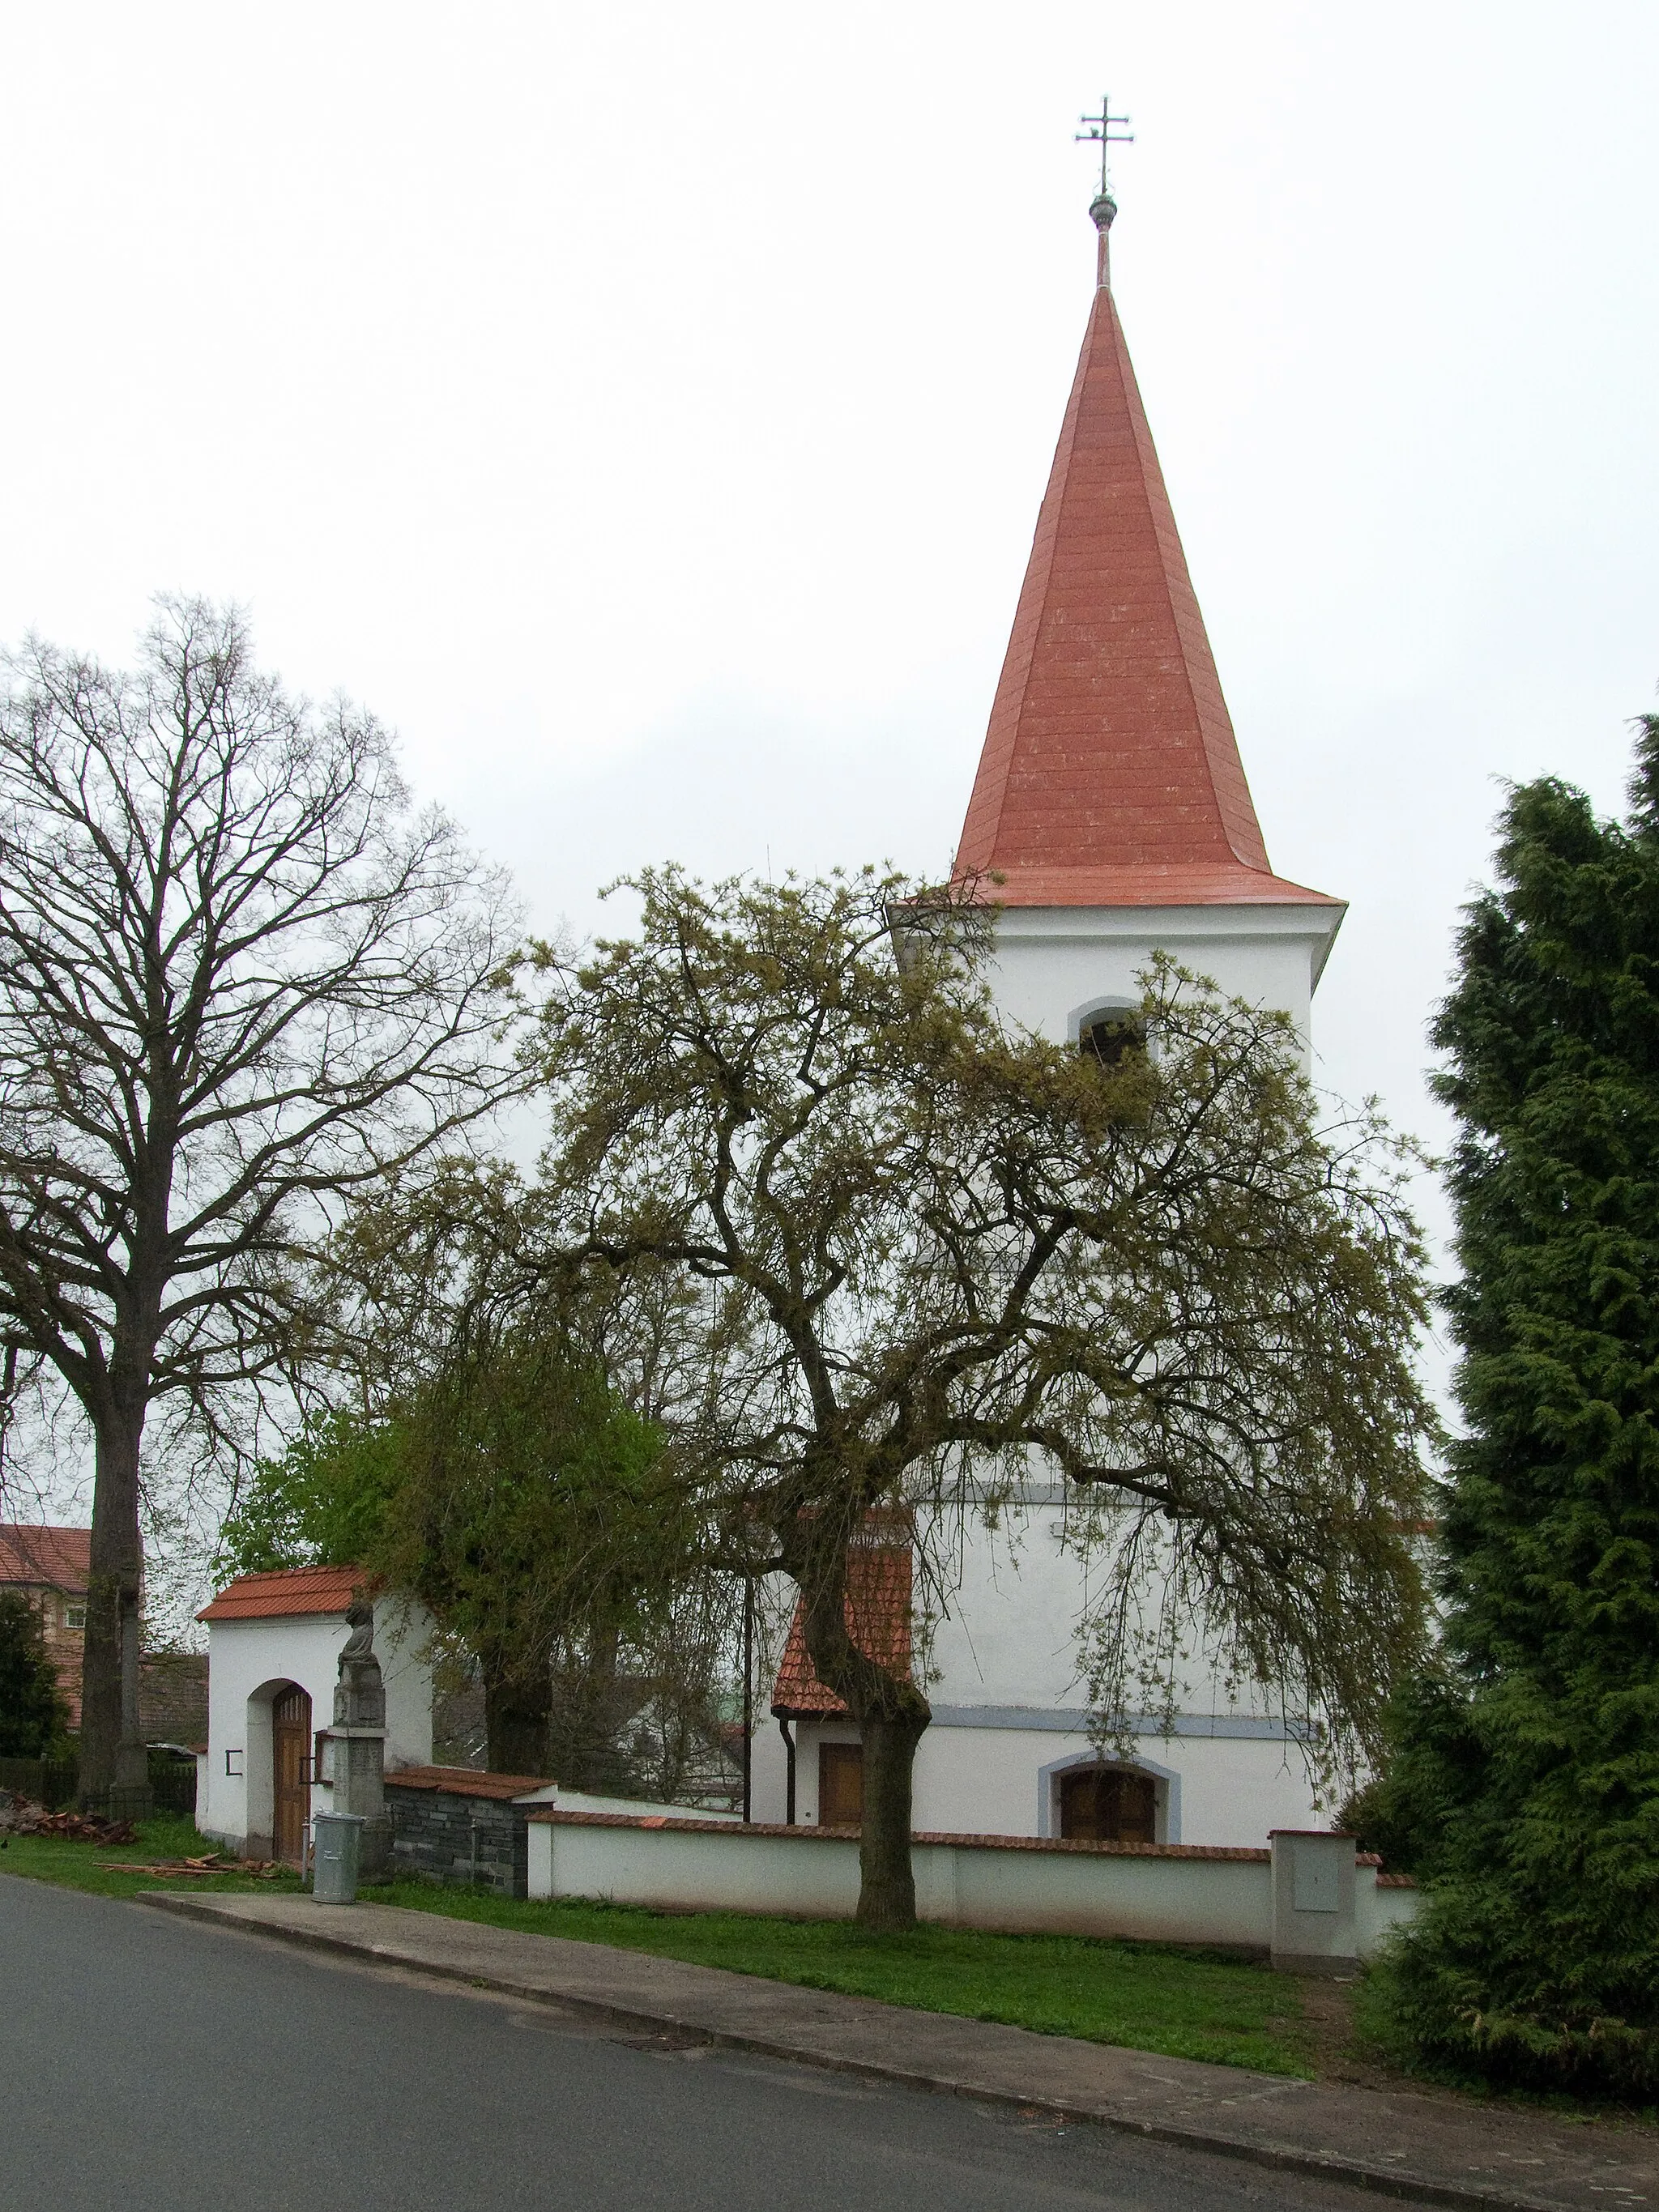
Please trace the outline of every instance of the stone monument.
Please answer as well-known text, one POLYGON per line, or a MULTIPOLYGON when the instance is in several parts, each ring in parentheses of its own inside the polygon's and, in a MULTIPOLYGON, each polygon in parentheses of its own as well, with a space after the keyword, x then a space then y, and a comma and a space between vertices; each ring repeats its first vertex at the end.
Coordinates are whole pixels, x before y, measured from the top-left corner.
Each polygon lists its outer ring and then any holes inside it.
POLYGON ((380 1663, 373 1650, 374 1611, 370 1601, 356 1593, 346 1616, 351 1632, 340 1654, 332 1726, 326 1734, 332 1745, 331 1811, 363 1818, 358 1880, 365 1885, 390 1880, 392 1830, 385 1802, 386 1694, 380 1663))

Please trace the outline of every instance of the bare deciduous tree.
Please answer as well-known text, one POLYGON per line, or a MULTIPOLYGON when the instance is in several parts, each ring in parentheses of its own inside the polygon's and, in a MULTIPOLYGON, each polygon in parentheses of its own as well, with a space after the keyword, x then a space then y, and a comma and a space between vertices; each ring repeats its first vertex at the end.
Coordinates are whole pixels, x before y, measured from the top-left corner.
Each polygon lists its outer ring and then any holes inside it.
POLYGON ((0 714, 0 1328, 27 1358, 56 1370, 86 1416, 95 1452, 91 1567, 84 1660, 82 1791, 144 1778, 136 1705, 141 1568, 140 1463, 147 1417, 164 1400, 220 1435, 229 1406, 289 1374, 315 1319, 307 1255, 337 1203, 463 1141, 515 1081, 502 1035, 513 920, 502 878, 481 866, 440 812, 413 811, 381 726, 341 700, 319 711, 256 669, 243 617, 195 599, 163 600, 131 674, 33 641, 9 659, 0 714))

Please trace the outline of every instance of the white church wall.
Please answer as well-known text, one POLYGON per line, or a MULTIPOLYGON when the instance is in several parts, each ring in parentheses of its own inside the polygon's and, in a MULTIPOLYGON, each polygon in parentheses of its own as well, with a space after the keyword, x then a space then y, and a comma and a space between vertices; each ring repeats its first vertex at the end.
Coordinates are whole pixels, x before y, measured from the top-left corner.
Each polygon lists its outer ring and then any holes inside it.
MULTIPOLYGON (((1077 1637, 1094 1591, 1104 1581, 1105 1562, 1065 1543, 1065 1494, 1057 1486, 1032 1485, 1019 1499, 1000 1508, 996 1526, 970 1516, 959 1530, 952 1557, 934 1565, 945 1577, 941 1616, 931 1625, 927 1655, 927 1691, 937 1714, 965 1727, 976 1710, 1030 1709, 1030 1727, 1057 1728, 1067 1714, 1086 1735, 1088 1698, 1077 1637)), ((1188 1735, 1233 1732, 1285 1741, 1279 1722, 1260 1698, 1232 1693, 1200 1656, 1182 1661, 1182 1728, 1188 1735)))
MULTIPOLYGON (((1086 1712, 1012 1708, 954 1708, 935 1705, 935 1719, 918 1746, 914 1772, 913 1826, 919 1832, 1037 1838, 1059 1835, 1058 1784, 1066 1768, 1098 1760, 1086 1712)), ((1147 1724, 1129 1753, 1109 1761, 1151 1776, 1157 1787, 1158 1842, 1236 1848, 1261 1847, 1272 1828, 1328 1828, 1297 1746, 1261 1720, 1195 1716, 1180 1722, 1182 1732, 1165 1739, 1147 1724), (1258 1732, 1209 1734, 1215 1729, 1258 1732)), ((792 1723, 797 1749, 796 1822, 805 1827, 817 1823, 817 1753, 825 1742, 856 1742, 859 1734, 849 1720, 792 1723)), ((775 1722, 757 1733, 751 1771, 753 1816, 757 1823, 784 1823, 787 1806, 787 1754, 775 1722)))
POLYGON ((971 1514, 965 1519, 948 1558, 933 1564, 945 1578, 942 1615, 933 1622, 927 1655, 929 1696, 937 1702, 1053 1706, 1079 1702, 1075 1628, 1086 1592, 1086 1564, 1062 1550, 1059 1539, 1064 1519, 1061 1492, 1044 1487, 1028 1493, 1027 1504, 1000 1507, 995 1529, 971 1514))
POLYGON ((1009 908, 1000 919, 989 979, 996 1004, 1006 1019, 1060 1042, 1075 1036, 1081 1012, 1102 1004, 1139 1002, 1142 988, 1138 979, 1158 950, 1199 975, 1210 976, 1224 994, 1289 1014, 1304 1041, 1310 1035, 1310 1005, 1318 965, 1328 946, 1329 908, 1247 907, 1157 909, 1009 908))
MULTIPOLYGON (((966 1724, 968 1715, 936 1708, 936 1719, 917 1750, 915 1826, 922 1831, 1038 1838, 1059 1835, 1058 1785, 1063 1772, 1103 1757, 1089 1737, 1087 1714, 1005 1711, 993 1727, 966 1724)), ((1328 1825, 1315 1809, 1312 1790, 1295 1745, 1274 1735, 1215 1736, 1193 1732, 1212 1724, 1202 1717, 1179 1723, 1182 1732, 1167 1738, 1145 1729, 1128 1750, 1108 1753, 1106 1762, 1150 1776, 1156 1786, 1158 1842, 1233 1848, 1261 1846, 1273 1826, 1308 1829, 1328 1825)))
MULTIPOLYGON (((787 1801, 787 1752, 776 1718, 763 1715, 757 1717, 751 1745, 750 1787, 753 1820, 770 1825, 785 1823, 787 1801)), ((791 1723, 792 1735, 798 1734, 794 1723, 791 1723)))

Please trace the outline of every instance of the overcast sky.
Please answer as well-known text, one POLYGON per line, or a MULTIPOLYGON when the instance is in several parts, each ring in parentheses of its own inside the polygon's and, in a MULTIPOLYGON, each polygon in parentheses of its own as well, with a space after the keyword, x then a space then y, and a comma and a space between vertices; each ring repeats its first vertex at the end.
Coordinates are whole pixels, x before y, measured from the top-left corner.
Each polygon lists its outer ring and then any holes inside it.
POLYGON ((1659 277, 1652 144, 1659 21, 1653 0, 1439 0, 1381 7, 844 0, 837 8, 628 0, 587 5, 73 5, 11 10, 5 39, 3 480, 0 625, 125 657, 160 586, 245 601, 264 659, 301 687, 359 696, 402 731, 412 777, 517 873, 538 927, 592 927, 602 878, 667 855, 705 872, 879 860, 940 872, 955 843, 1091 295, 1091 157, 1071 134, 1108 85, 1137 134, 1115 161, 1115 286, 1275 867, 1353 902, 1315 1008, 1322 1079, 1441 1139, 1422 1089, 1425 1020, 1444 985, 1456 907, 1485 867, 1501 779, 1556 771, 1619 803, 1635 715, 1659 682, 1659 277))

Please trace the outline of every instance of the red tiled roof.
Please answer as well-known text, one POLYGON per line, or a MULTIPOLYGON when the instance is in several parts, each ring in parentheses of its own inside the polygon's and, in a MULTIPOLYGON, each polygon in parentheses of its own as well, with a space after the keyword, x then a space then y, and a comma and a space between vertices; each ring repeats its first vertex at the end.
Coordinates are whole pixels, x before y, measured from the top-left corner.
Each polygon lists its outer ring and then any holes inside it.
POLYGON ((0 1524, 0 1584, 46 1587, 68 1594, 83 1595, 88 1587, 90 1564, 90 1529, 81 1528, 19 1524, 0 1524))
MULTIPOLYGON (((844 1618, 854 1642, 873 1662, 895 1677, 908 1675, 911 1660, 912 1553, 908 1544, 856 1545, 849 1549, 844 1618)), ((842 1700, 821 1682, 806 1650, 803 1610, 798 1602, 774 1689, 771 1709, 775 1717, 842 1715, 848 1710, 842 1700)))
POLYGON ((307 1566, 292 1570, 250 1574, 234 1580, 195 1617, 200 1621, 343 1613, 351 1604, 354 1592, 364 1580, 362 1569, 349 1566, 307 1566))
POLYGON ((1008 878, 987 894, 1016 907, 1274 902, 1340 904, 1273 875, 1112 295, 1103 283, 1095 297, 957 852, 958 878, 998 870, 1008 878))
POLYGON ((510 1800, 547 1786, 547 1777, 514 1776, 465 1768, 418 1765, 388 1771, 385 1776, 386 1785, 496 1800, 510 1800))
POLYGON ((985 887, 985 897, 1006 907, 1170 907, 1252 904, 1289 904, 1336 908, 1342 902, 1269 873, 1234 864, 1179 866, 1000 867, 985 887))

